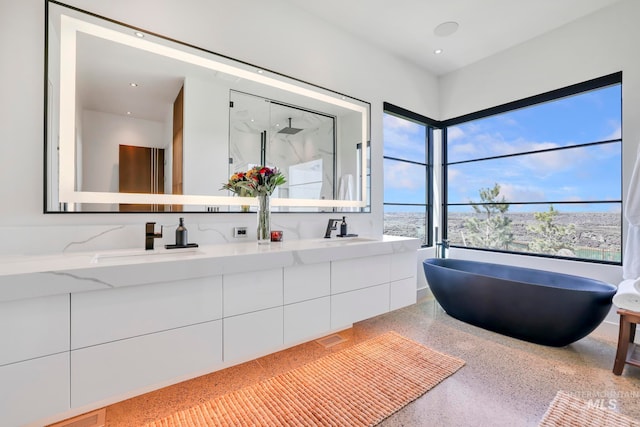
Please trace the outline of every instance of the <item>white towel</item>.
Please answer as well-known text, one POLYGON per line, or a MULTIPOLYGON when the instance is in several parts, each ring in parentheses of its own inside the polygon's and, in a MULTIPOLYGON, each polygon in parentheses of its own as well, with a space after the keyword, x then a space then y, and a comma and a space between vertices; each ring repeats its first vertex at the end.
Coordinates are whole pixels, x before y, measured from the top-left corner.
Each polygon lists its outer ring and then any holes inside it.
POLYGON ((629 224, 624 253, 623 262, 623 279, 631 279, 640 277, 640 146, 639 144, 635 163, 625 202, 624 215, 629 224))
POLYGON ((636 289, 635 284, 637 280, 631 279, 624 280, 618 285, 618 289, 613 298, 613 303, 620 308, 640 312, 640 292, 636 289))

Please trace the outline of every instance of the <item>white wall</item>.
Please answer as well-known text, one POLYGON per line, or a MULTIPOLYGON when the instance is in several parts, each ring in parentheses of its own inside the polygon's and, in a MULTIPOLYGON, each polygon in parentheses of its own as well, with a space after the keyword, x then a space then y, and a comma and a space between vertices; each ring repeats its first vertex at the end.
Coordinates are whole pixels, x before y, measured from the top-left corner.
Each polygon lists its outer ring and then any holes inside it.
POLYGON ((89 172, 83 175, 81 191, 110 192, 117 192, 119 187, 119 145, 125 145, 165 149, 167 144, 164 123, 89 110, 84 110, 82 120, 83 125, 82 136, 82 156, 83 170, 89 172))
MULTIPOLYGON (((333 28, 281 0, 262 1, 256 0, 224 1, 220 0, 192 3, 176 0, 112 0, 105 2, 70 0, 71 5, 285 74, 368 101, 372 106, 373 207, 371 214, 352 214, 348 217, 351 231, 362 234, 382 233, 382 102, 388 101, 436 118, 438 105, 437 79, 432 75, 333 28)), ((0 107, 0 119, 4 137, 0 147, 0 178, 2 182, 0 216, 0 233, 9 244, 0 244, 0 254, 53 252, 63 250, 87 250, 116 247, 141 247, 144 221, 153 221, 166 226, 176 226, 178 215, 79 214, 43 215, 43 138, 44 2, 40 0, 2 1, 0 3, 0 50, 3 56, 0 79, 4 84, 0 107)), ((184 214, 192 242, 207 243, 231 241, 232 226, 247 225, 250 231, 256 226, 253 215, 229 214, 184 214)), ((284 230, 286 238, 322 236, 329 214, 276 214, 271 217, 275 227, 284 230)), ((156 244, 173 243, 171 233, 166 233, 167 237, 156 244)))

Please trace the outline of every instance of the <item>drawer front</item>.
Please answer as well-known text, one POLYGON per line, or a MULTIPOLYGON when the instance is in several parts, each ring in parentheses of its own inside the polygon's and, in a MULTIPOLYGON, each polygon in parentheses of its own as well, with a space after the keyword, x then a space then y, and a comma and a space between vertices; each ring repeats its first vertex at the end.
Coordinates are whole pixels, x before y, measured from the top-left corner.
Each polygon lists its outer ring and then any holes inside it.
POLYGON ((222 279, 219 275, 176 282, 160 283, 72 294, 71 307, 71 344, 74 349, 162 331, 222 318, 222 279))
POLYGON ((330 263, 326 263, 310 264, 284 268, 284 304, 289 304, 322 297, 330 295, 330 282, 331 278, 330 269, 330 263))
POLYGON ((281 349, 283 342, 283 307, 278 307, 224 319, 224 363, 235 362, 242 362, 268 354, 281 349))
POLYGON ((295 345, 324 335, 330 331, 331 324, 330 319, 330 297, 325 297, 288 305, 284 307, 284 343, 287 345, 295 345))
POLYGON ((4 302, 0 303, 0 361, 0 366, 26 360, 62 352, 69 351, 69 294, 4 302))
POLYGON ((0 424, 4 426, 21 426, 50 416, 68 411, 70 407, 69 396, 69 352, 35 359, 0 367, 0 420, 0 424))
POLYGON ((394 281, 390 283, 390 310, 394 310, 411 305, 416 303, 417 299, 417 283, 415 278, 401 279, 403 280, 394 281))
POLYGON ((353 323, 370 318, 389 311, 389 283, 385 284, 331 296, 331 328, 334 329, 346 327, 350 327, 353 323))
POLYGON ((391 258, 389 254, 369 257, 359 258, 331 262, 331 293, 334 294, 350 291, 389 282, 391 258))
POLYGON ((393 281, 412 277, 416 278, 418 265, 417 260, 417 251, 406 252, 396 253, 391 256, 390 280, 393 281))
POLYGON ((146 392, 158 387, 216 370, 222 365, 222 320, 210 322, 76 350, 71 352, 71 407, 75 408, 105 399, 119 400, 146 392))
POLYGON ((224 317, 233 316, 283 305, 283 270, 279 268, 270 270, 224 275, 223 279, 224 299, 224 317))

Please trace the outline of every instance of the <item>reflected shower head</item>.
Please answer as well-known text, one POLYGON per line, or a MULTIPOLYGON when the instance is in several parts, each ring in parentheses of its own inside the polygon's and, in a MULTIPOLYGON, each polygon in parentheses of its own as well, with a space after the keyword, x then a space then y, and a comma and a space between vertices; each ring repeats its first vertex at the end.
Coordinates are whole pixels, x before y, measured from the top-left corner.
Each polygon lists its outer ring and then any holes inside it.
POLYGON ((289 118, 289 126, 282 129, 277 133, 284 134, 293 135, 303 130, 304 129, 297 128, 293 128, 291 125, 292 118, 289 118))

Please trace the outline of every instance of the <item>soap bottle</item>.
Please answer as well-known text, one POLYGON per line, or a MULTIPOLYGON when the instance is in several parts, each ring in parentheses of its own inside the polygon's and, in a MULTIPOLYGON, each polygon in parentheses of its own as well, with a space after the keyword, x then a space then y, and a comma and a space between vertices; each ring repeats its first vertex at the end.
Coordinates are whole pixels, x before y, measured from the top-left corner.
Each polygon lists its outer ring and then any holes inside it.
POLYGON ((179 225, 176 230, 176 246, 182 247, 186 247, 188 243, 187 233, 187 229, 184 226, 184 218, 179 218, 179 225))
POLYGON ((347 235, 347 226, 345 218, 343 215, 342 220, 340 227, 340 235, 344 237, 347 235))

